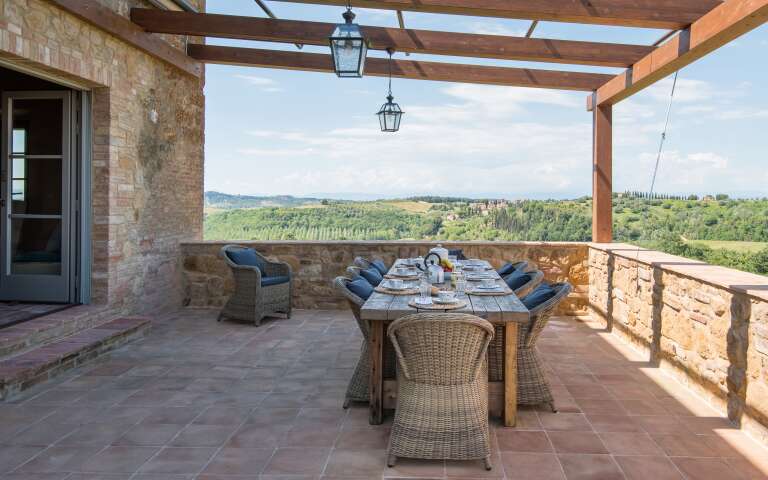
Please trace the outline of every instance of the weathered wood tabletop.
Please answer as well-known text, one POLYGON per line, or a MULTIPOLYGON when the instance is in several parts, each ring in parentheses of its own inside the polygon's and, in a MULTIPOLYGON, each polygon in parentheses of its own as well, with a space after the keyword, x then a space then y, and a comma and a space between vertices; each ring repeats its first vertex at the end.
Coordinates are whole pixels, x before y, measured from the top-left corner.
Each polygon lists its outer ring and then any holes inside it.
MULTIPOLYGON (((529 312, 516 295, 512 294, 501 296, 479 296, 463 294, 458 296, 468 304, 464 308, 449 310, 452 312, 473 314, 485 319, 494 324, 501 324, 505 326, 504 422, 506 426, 514 426, 516 422, 517 376, 517 344, 518 324, 529 322, 529 312)), ((388 324, 397 319, 410 314, 419 313, 419 309, 409 306, 409 302, 419 295, 392 295, 375 291, 361 308, 361 317, 371 323, 370 346, 371 357, 370 388, 370 416, 369 420, 371 424, 382 424, 384 404, 383 400, 384 384, 383 373, 384 357, 384 340, 388 324)), ((505 283, 487 261, 478 261, 500 286, 505 283)), ((393 275, 395 268, 405 262, 400 258, 392 267, 389 273, 393 275)), ((478 282, 467 281, 467 290, 471 290, 478 282)), ((465 271, 466 276, 474 273, 465 271)))

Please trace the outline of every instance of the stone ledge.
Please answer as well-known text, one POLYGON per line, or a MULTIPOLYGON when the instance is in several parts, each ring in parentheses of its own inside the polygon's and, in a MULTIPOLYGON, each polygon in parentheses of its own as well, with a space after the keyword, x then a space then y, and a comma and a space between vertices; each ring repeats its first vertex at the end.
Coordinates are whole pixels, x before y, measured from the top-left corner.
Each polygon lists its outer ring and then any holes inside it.
POLYGON ((715 266, 699 261, 651 250, 641 249, 629 244, 613 243, 608 244, 588 243, 589 247, 598 250, 623 258, 690 278, 735 293, 742 294, 768 302, 768 277, 719 266, 715 266))
POLYGON ((142 337, 151 325, 150 320, 142 317, 126 317, 119 318, 10 358, 0 361, 0 400, 4 400, 34 385, 87 362, 136 338, 142 337))

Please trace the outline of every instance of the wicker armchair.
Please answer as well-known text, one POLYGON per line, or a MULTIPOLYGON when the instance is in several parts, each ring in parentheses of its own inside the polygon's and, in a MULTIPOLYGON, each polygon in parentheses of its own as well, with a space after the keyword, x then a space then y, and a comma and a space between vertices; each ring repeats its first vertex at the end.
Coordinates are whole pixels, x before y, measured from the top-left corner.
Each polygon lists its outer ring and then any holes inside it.
POLYGON ((232 271, 235 282, 235 291, 225 305, 218 317, 218 321, 227 318, 254 322, 258 326, 264 317, 276 313, 286 313, 289 319, 291 315, 291 302, 293 283, 290 266, 286 263, 270 261, 255 251, 256 255, 263 263, 265 278, 288 277, 288 282, 284 281, 271 285, 263 281, 261 270, 255 266, 239 265, 232 261, 228 253, 238 250, 246 250, 246 247, 235 245, 226 245, 221 250, 221 255, 232 271))
POLYGON ((518 372, 518 396, 517 403, 523 405, 531 405, 548 404, 553 412, 557 411, 555 407, 553 397, 535 348, 539 337, 557 307, 572 291, 572 287, 570 283, 551 284, 556 293, 552 298, 534 307, 530 311, 531 322, 521 327, 518 336, 518 352, 517 356, 518 372))
POLYGON ((426 459, 444 459, 461 460, 484 459, 487 470, 491 470, 488 413, 486 352, 493 335, 493 325, 478 317, 464 314, 438 313, 426 313, 403 317, 390 324, 388 335, 396 351, 398 362, 398 386, 397 407, 390 437, 387 465, 394 466, 398 457, 426 459))
MULTIPOLYGON (((504 358, 505 354, 504 343, 504 332, 505 330, 503 325, 495 325, 495 335, 488 351, 488 361, 489 381, 496 382, 500 382, 504 380, 504 358)), ((515 294, 519 299, 527 295, 543 282, 544 278, 544 273, 539 270, 527 273, 532 278, 523 285, 514 291, 515 294)), ((528 262, 520 262, 527 264, 528 262)))
MULTIPOLYGON (((347 285, 352 279, 340 276, 333 281, 334 288, 347 300, 363 337, 361 344, 359 359, 352 377, 349 382, 342 408, 348 408, 350 402, 354 401, 365 402, 369 401, 370 354, 369 349, 370 325, 368 321, 361 319, 360 310, 365 301, 350 291, 347 285)), ((386 341, 384 347, 385 356, 383 374, 385 378, 394 378, 396 362, 393 347, 386 341)))
POLYGON ((512 271, 516 271, 520 270, 525 271, 528 269, 529 265, 528 261, 518 261, 520 262, 508 263, 496 270, 501 275, 507 275, 512 272, 503 272, 504 268, 510 265, 514 268, 512 271))

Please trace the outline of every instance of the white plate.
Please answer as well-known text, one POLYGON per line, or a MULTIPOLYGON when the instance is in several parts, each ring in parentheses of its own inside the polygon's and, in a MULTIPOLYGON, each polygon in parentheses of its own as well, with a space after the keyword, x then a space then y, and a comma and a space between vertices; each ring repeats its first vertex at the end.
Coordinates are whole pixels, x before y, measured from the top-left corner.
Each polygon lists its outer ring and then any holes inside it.
POLYGON ((426 298, 417 297, 414 301, 415 304, 424 305, 431 305, 433 304, 432 299, 428 297, 426 298))
POLYGON ((405 285, 401 285, 400 287, 396 287, 391 284, 392 283, 388 283, 384 285, 384 287, 390 290, 399 291, 407 290, 409 287, 405 285))
POLYGON ((487 286, 480 285, 475 288, 478 290, 484 290, 488 291, 497 290, 501 290, 502 288, 503 287, 499 285, 487 286))
POLYGON ((457 303, 459 300, 460 299, 454 298, 452 299, 447 301, 439 300, 441 299, 438 298, 434 299, 434 301, 435 303, 443 305, 449 305, 457 303))

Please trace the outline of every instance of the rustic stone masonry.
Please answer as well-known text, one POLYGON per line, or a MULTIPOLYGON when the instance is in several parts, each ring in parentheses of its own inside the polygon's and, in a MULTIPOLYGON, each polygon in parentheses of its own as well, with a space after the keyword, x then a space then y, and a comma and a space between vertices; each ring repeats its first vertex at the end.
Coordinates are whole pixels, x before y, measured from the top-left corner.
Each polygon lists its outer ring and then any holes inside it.
MULTIPOLYGON (((185 73, 130 46, 44 0, 0 0, 0 59, 28 72, 66 81, 88 90, 92 93, 93 147, 92 191, 93 203, 93 256, 92 287, 93 301, 124 312, 141 313, 176 308, 182 301, 180 241, 201 239, 203 212, 203 150, 204 116, 203 80, 185 73)), ((113 11, 127 18, 131 7, 152 7, 146 0, 96 0, 113 11)), ((200 42, 195 38, 163 36, 175 48, 183 48, 187 41, 200 42)), ((204 0, 191 0, 194 4, 204 10, 204 0)))
POLYGON ((705 398, 737 424, 768 445, 768 278, 651 251, 638 252, 636 247, 618 244, 602 245, 594 244, 589 247, 589 301, 592 313, 606 324, 607 328, 648 354, 649 359, 705 398))
MULTIPOLYGON (((266 256, 286 262, 291 265, 294 276, 294 308, 319 309, 346 308, 346 302, 333 290, 332 281, 336 276, 343 275, 356 256, 382 259, 390 265, 395 259, 426 254, 437 243, 408 241, 390 242, 341 241, 330 242, 275 241, 271 242, 235 242, 254 248, 266 256)), ((587 265, 587 245, 582 243, 502 242, 447 242, 447 248, 462 248, 468 257, 488 259, 497 268, 507 261, 528 260, 532 266, 545 271, 546 279, 553 282, 569 280, 575 286, 575 292, 561 308, 561 314, 584 315, 587 311, 588 276, 587 265)), ((228 242, 195 242, 183 244, 185 288, 185 305, 197 307, 221 307, 234 289, 232 274, 220 256, 220 249, 228 242)))

